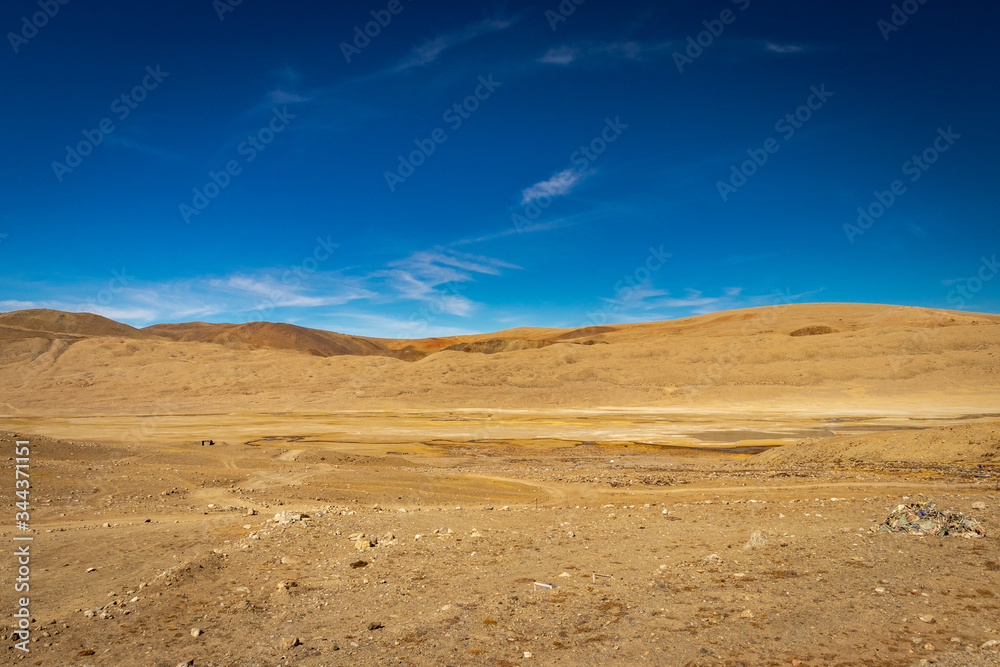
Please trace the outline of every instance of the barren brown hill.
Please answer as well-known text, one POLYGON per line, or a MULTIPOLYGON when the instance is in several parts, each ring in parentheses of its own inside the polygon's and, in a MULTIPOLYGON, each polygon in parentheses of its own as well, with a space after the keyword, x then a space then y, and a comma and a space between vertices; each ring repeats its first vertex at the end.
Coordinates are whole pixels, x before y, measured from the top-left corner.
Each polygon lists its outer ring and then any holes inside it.
POLYGON ((32 309, 4 313, 0 313, 0 337, 11 339, 39 337, 49 338, 66 337, 91 337, 110 336, 140 339, 151 338, 150 334, 122 323, 92 313, 72 313, 47 309, 32 309))
MULTIPOLYGON (((438 406, 490 408, 581 408, 612 406, 683 410, 708 409, 851 411, 991 412, 1000 404, 1000 316, 930 309, 860 304, 802 304, 730 311, 671 321, 569 329, 522 328, 487 334, 411 341, 368 339, 279 324, 243 325, 161 325, 138 332, 146 337, 122 336, 134 329, 107 325, 109 333, 53 342, 53 332, 40 330, 20 340, 0 340, 0 409, 6 413, 136 411, 171 409, 261 411, 424 408, 438 406), (442 349, 456 345, 489 355, 442 349), (800 335, 803 329, 827 332, 820 335, 800 335)), ((28 321, 24 312, 1 316, 7 321, 28 321)))
POLYGON ((145 327, 145 331, 177 341, 186 342, 194 341, 215 343, 238 349, 263 348, 293 350, 323 357, 342 355, 373 355, 394 356, 387 346, 373 339, 302 327, 284 323, 254 322, 242 324, 213 324, 198 322, 175 324, 161 324, 145 327))

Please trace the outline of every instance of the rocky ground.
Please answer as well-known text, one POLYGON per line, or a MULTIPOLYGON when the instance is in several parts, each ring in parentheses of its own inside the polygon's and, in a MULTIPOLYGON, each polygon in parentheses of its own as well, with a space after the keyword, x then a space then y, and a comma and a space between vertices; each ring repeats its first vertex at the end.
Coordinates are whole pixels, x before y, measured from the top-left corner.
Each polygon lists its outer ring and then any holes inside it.
MULTIPOLYGON (((57 440, 19 433, 33 443, 32 637, 29 655, 5 646, 3 662, 47 666, 126 665, 576 665, 588 663, 674 665, 982 665, 1000 662, 1000 560, 996 515, 1000 499, 996 467, 959 463, 864 465, 761 464, 743 451, 714 453, 597 443, 566 445, 435 443, 434 456, 416 456, 411 448, 373 456, 296 440, 246 444, 137 446, 57 440), (927 499, 985 521, 987 538, 927 537, 871 532, 898 503, 927 499)), ((13 507, 12 484, 0 489, 3 505, 13 507)), ((13 586, 4 585, 2 603, 13 609, 13 586)), ((14 433, 2 435, 4 451, 12 451, 14 433)))

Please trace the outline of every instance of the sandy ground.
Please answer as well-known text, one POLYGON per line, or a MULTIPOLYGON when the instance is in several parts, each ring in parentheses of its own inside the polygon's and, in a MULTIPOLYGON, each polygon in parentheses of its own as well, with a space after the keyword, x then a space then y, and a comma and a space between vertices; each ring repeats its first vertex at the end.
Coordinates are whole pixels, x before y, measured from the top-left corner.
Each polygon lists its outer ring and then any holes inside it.
MULTIPOLYGON (((589 663, 675 665, 916 665, 923 659, 943 665, 996 665, 1000 641, 1000 552, 994 516, 1000 499, 996 454, 1000 424, 988 416, 928 420, 897 415, 832 417, 700 415, 688 423, 675 419, 669 438, 643 438, 643 420, 665 420, 658 413, 561 414, 509 413, 491 440, 474 430, 487 413, 473 411, 395 415, 277 416, 174 416, 116 442, 108 436, 126 431, 123 417, 37 418, 2 437, 5 452, 26 437, 32 446, 32 639, 30 655, 6 647, 4 661, 24 665, 576 665, 589 663), (899 502, 927 499, 982 519, 990 530, 985 540, 870 533, 899 502), (814 449, 841 438, 867 449, 866 460, 816 465, 814 449), (938 446, 933 462, 900 456, 911 436, 938 446), (970 438, 983 443, 984 467, 949 453, 966 450, 970 438), (538 437, 514 438, 528 424, 538 437), (808 435, 823 436, 772 449, 808 435)), ((16 502, 9 484, 0 491, 5 507, 16 502)), ((4 586, 3 605, 13 608, 11 586, 4 586)), ((16 534, 6 523, 3 540, 16 534)))

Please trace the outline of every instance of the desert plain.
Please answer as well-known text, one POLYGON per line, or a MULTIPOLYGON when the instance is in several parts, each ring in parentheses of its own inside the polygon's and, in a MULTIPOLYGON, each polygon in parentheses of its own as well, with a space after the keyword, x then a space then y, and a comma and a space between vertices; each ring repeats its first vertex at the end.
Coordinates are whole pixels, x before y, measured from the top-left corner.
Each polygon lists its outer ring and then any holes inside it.
POLYGON ((0 439, 8 469, 0 494, 9 516, 0 525, 7 553, 0 561, 6 664, 53 666, 300 665, 991 665, 1000 660, 1000 557, 997 514, 1000 492, 1000 315, 882 305, 802 304, 723 312, 672 321, 562 329, 522 328, 481 335, 413 340, 372 339, 273 323, 156 325, 141 330, 94 315, 37 310, 0 314, 0 439), (897 504, 930 501, 983 522, 986 536, 910 535, 876 530, 897 504), (31 535, 29 652, 18 649, 15 543, 31 535), (15 441, 30 442, 30 529, 16 526, 15 441))

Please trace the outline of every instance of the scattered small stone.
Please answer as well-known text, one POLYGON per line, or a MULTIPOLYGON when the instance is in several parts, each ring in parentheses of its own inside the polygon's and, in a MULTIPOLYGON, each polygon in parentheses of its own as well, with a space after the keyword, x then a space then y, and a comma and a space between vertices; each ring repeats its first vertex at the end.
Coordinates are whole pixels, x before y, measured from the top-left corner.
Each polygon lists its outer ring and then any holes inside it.
POLYGON ((86 569, 85 572, 89 573, 90 572, 96 571, 98 569, 95 567, 90 567, 86 569))
POLYGON ((721 557, 716 554, 712 554, 706 557, 702 560, 708 564, 720 564, 723 562, 721 557))
POLYGON ((282 512, 276 513, 274 517, 274 521, 282 525, 288 525, 295 522, 304 520, 309 518, 307 514, 297 512, 283 511, 282 512))
POLYGON ((281 640, 281 646, 282 650, 286 650, 292 648, 301 644, 301 643, 297 637, 283 637, 281 640))
POLYGON ((196 638, 200 636, 202 634, 202 630, 198 628, 192 628, 190 632, 191 636, 196 638))
POLYGON ((929 615, 927 616, 919 616, 919 620, 925 623, 932 624, 936 622, 936 620, 933 616, 929 615))
POLYGON ((753 617, 753 613, 748 609, 743 611, 740 615, 741 618, 751 618, 753 617))
POLYGON ((362 538, 355 541, 354 545, 357 550, 362 551, 369 549, 372 546, 370 540, 366 538, 362 538))
POLYGON ((363 560, 360 560, 350 563, 350 568, 357 569, 362 568, 368 565, 368 562, 363 560))
POLYGON ((368 624, 367 629, 371 631, 382 629, 385 627, 384 624, 379 621, 373 621, 368 624))
POLYGON ((494 509, 493 506, 486 506, 482 508, 484 509, 482 510, 489 511, 494 509))
POLYGON ((568 578, 572 576, 570 573, 564 571, 564 572, 557 576, 560 576, 558 577, 568 578))
POLYGON ((980 645, 980 649, 986 649, 994 647, 1000 644, 1000 640, 993 639, 985 642, 980 645))
POLYGON ((523 657, 526 659, 529 659, 533 657, 533 655, 532 653, 528 651, 524 651, 523 653, 523 657))
POLYGON ((972 503, 971 508, 977 510, 983 510, 987 509, 986 503, 979 501, 976 502, 972 503))

